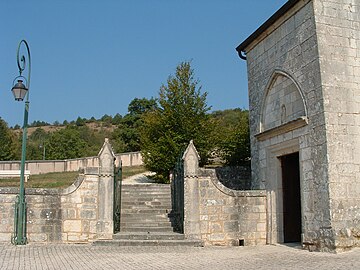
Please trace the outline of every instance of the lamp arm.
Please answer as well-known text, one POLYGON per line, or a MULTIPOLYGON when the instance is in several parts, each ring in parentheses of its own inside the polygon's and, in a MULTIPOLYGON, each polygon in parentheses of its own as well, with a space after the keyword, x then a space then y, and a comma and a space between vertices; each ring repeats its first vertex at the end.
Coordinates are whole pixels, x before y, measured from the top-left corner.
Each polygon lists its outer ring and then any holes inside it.
MULTIPOLYGON (((17 53, 17 63, 19 70, 20 76, 22 76, 22 72, 25 70, 26 66, 26 59, 24 55, 23 54, 20 59, 20 50, 22 44, 24 44, 27 50, 28 66, 28 77, 26 81, 26 86, 28 90, 30 89, 30 85, 31 67, 31 59, 29 46, 26 40, 21 40, 18 46, 17 53)), ((27 93, 27 97, 26 101, 29 101, 29 90, 27 93)))

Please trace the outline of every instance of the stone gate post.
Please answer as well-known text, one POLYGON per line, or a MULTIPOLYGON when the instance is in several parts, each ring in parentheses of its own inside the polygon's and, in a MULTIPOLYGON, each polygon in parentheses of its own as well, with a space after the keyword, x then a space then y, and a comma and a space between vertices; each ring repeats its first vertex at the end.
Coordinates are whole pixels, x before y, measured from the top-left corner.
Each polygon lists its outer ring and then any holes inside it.
POLYGON ((115 156, 111 146, 107 137, 99 153, 99 189, 98 198, 99 202, 97 228, 96 226, 97 238, 100 239, 112 239, 113 233, 113 209, 114 187, 114 170, 115 156))
POLYGON ((183 156, 184 164, 184 234, 187 239, 201 239, 200 223, 199 192, 199 186, 198 175, 199 163, 200 157, 191 139, 190 143, 185 151, 183 156))

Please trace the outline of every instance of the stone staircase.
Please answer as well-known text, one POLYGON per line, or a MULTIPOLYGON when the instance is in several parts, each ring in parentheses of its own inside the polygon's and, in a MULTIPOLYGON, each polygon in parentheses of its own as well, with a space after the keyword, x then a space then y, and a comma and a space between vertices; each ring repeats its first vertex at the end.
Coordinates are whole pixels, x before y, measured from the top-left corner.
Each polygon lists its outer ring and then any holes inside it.
POLYGON ((125 184, 122 187, 121 202, 120 232, 113 235, 113 240, 98 240, 93 243, 95 245, 128 246, 202 246, 202 241, 186 240, 184 235, 174 232, 169 219, 169 214, 171 211, 171 192, 170 185, 160 184, 125 184))

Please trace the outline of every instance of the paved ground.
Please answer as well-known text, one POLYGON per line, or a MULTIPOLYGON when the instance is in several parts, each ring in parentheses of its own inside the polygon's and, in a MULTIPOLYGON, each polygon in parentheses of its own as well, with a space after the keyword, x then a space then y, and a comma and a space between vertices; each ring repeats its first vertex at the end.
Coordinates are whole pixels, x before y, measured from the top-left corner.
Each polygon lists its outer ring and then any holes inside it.
POLYGON ((9 244, 0 244, 0 269, 86 269, 186 269, 262 269, 289 269, 293 270, 300 269, 332 269, 360 269, 360 248, 342 254, 333 254, 309 252, 301 249, 287 246, 236 247, 211 247, 199 248, 177 247, 99 247, 88 245, 39 245, 31 244, 24 246, 13 246, 9 244))

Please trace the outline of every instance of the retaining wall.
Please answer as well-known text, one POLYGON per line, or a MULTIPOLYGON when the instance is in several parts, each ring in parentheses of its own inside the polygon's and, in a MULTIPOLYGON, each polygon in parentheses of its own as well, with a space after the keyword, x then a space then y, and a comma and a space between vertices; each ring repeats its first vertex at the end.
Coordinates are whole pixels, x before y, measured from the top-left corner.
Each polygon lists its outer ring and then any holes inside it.
POLYGON ((267 225, 267 207, 266 209, 267 196, 265 190, 249 190, 250 182, 250 174, 249 169, 239 168, 231 168, 207 169, 199 168, 199 156, 192 142, 191 142, 188 147, 183 156, 184 166, 184 233, 187 239, 198 239, 203 241, 205 245, 258 245, 267 243, 266 229, 267 225))
MULTIPOLYGON (((96 155, 96 157, 88 157, 75 159, 59 160, 44 160, 26 161, 25 166, 25 170, 30 170, 31 174, 40 174, 52 172, 64 172, 77 171, 84 168, 89 167, 99 167, 99 159, 96 155)), ((140 152, 132 152, 126 153, 116 154, 115 166, 119 166, 120 162, 121 161, 123 167, 132 166, 138 166, 143 165, 142 157, 140 152)), ((0 161, 0 170, 20 170, 20 161, 0 161)))
MULTIPOLYGON (((113 232, 113 184, 114 158, 110 144, 106 141, 99 155, 100 167, 87 167, 71 186, 65 189, 40 189, 28 188, 25 190, 27 206, 27 238, 28 242, 37 242, 54 243, 58 242, 73 243, 90 242, 96 239, 111 239, 113 232)), ((10 242, 14 229, 14 208, 16 197, 19 192, 19 188, 0 188, 0 242, 10 242)))

